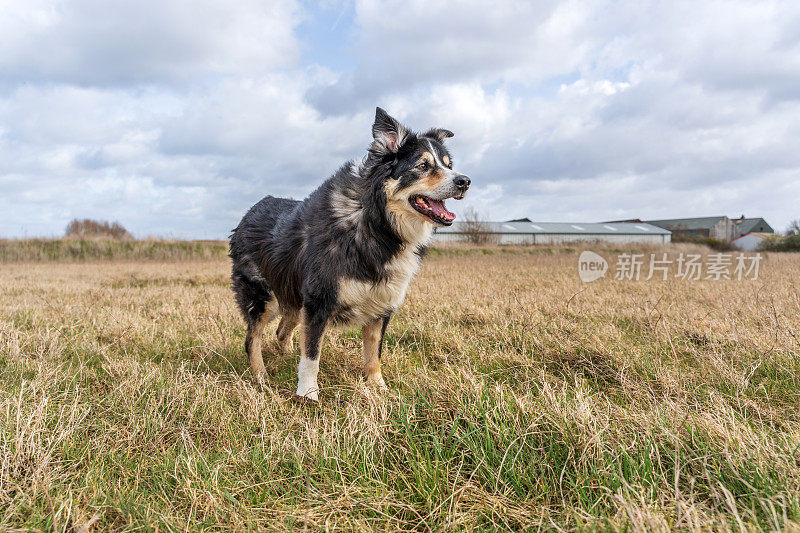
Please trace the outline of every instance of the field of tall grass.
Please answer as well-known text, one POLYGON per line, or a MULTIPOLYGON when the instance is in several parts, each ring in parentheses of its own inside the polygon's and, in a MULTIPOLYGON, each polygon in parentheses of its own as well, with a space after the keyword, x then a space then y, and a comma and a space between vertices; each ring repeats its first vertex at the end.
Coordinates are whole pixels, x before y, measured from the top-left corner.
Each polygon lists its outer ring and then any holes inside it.
POLYGON ((67 239, 32 239, 24 240, 0 239, 0 263, 17 262, 68 262, 132 260, 155 261, 179 261, 203 259, 224 259, 228 253, 226 241, 171 241, 155 239, 131 240, 65 238, 67 239))
MULTIPOLYGON (((46 255, 3 251, 0 278, 0 530, 199 530, 203 529, 448 530, 618 529, 637 530, 797 530, 800 526, 800 296, 798 285, 799 254, 768 254, 756 281, 579 281, 576 249, 499 248, 434 250, 426 260, 387 334, 383 366, 389 392, 366 389, 360 376, 360 333, 328 333, 321 357, 321 403, 314 408, 289 402, 277 391, 295 386, 297 355, 280 355, 271 336, 266 348, 267 384, 261 389, 251 377, 243 351, 244 329, 229 288, 229 262, 222 255, 161 257, 46 255)), ((675 254, 688 244, 655 249, 675 254)))

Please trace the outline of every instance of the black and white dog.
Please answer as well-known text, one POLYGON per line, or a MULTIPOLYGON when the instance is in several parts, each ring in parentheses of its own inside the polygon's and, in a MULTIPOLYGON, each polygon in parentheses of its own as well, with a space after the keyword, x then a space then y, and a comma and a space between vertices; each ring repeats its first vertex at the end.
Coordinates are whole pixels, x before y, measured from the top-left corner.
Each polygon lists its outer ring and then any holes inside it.
POLYGON ((265 369, 261 353, 261 335, 266 324, 280 316, 277 337, 282 351, 291 351, 293 330, 301 323, 301 355, 296 396, 318 400, 318 372, 321 340, 326 327, 362 328, 364 365, 363 370, 367 382, 386 388, 380 371, 381 343, 391 316, 403 301, 410 282, 419 265, 435 225, 450 226, 456 216, 445 208, 445 198, 463 199, 471 179, 452 170, 452 159, 442 141, 454 134, 446 129, 432 129, 422 135, 411 131, 378 107, 372 131, 374 139, 362 163, 348 162, 303 201, 267 196, 251 208, 230 237, 233 291, 248 326, 245 345, 253 373, 260 381, 265 369))

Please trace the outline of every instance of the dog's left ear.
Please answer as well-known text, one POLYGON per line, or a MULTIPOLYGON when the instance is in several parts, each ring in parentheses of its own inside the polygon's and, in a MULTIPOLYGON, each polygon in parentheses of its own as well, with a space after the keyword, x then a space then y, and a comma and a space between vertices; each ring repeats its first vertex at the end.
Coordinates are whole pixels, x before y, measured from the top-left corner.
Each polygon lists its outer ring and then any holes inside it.
POLYGON ((372 131, 374 139, 371 149, 377 154, 397 153, 400 147, 408 136, 409 130, 392 117, 382 108, 377 107, 376 112, 375 121, 372 127, 372 131))
POLYGON ((446 138, 450 138, 454 136, 454 133, 449 130, 440 128, 433 128, 426 133, 425 136, 430 137, 436 138, 439 142, 443 142, 446 138))

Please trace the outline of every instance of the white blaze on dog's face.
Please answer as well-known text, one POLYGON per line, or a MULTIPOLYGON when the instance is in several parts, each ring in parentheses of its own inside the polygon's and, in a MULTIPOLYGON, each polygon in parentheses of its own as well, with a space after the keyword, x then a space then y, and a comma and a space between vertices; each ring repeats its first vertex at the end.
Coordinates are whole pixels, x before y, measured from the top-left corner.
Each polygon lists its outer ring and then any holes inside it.
POLYGON ((394 167, 392 175, 384 184, 387 201, 387 212, 401 234, 409 242, 430 234, 433 225, 450 226, 456 216, 446 208, 445 201, 450 198, 462 199, 470 185, 469 178, 453 170, 452 159, 442 141, 453 136, 452 132, 442 129, 433 129, 420 136, 411 133, 379 108, 373 130, 376 141, 373 146, 383 149, 385 154, 394 156, 394 167))

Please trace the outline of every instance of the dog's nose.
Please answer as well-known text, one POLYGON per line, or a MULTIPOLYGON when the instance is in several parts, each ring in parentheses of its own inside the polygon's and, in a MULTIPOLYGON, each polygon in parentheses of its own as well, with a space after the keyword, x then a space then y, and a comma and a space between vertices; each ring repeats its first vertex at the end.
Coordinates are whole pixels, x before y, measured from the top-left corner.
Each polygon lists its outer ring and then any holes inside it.
POLYGON ((466 190, 469 186, 471 182, 470 178, 464 175, 459 175, 454 178, 454 184, 461 189, 466 190))

